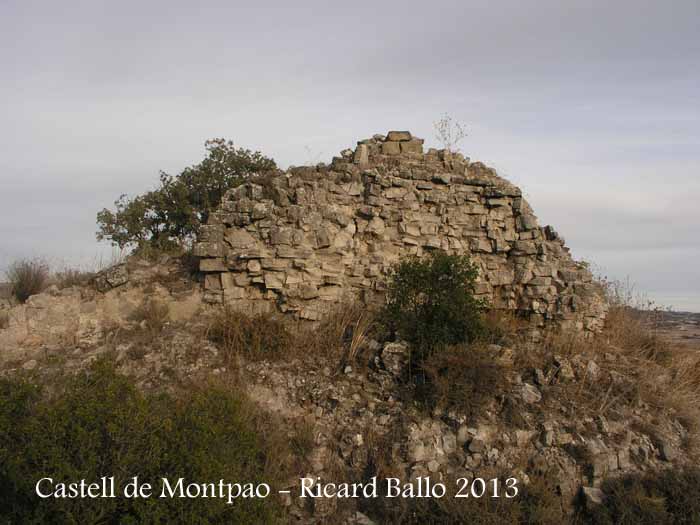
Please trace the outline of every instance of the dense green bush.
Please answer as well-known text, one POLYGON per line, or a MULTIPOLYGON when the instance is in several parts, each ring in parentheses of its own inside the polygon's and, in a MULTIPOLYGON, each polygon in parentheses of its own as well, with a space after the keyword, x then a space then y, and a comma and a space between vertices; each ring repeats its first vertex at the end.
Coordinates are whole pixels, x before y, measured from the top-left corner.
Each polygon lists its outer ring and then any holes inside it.
POLYGON ((684 469, 670 469, 646 474, 632 475, 617 479, 608 480, 601 487, 606 496, 602 505, 586 510, 583 519, 590 524, 641 525, 645 524, 654 525, 694 525, 700 523, 700 467, 684 469))
POLYGON ((160 185, 157 189, 133 198, 122 195, 115 203, 115 211, 104 209, 97 214, 98 229, 97 240, 108 240, 121 248, 132 246, 142 247, 146 245, 160 249, 171 249, 196 235, 200 225, 206 223, 209 215, 219 204, 225 192, 249 178, 276 169, 275 162, 259 153, 235 147, 232 142, 214 138, 205 143, 207 157, 198 164, 187 168, 176 176, 160 173, 160 185))
POLYGON ((41 499, 34 493, 38 479, 50 477, 56 481, 98 480, 102 476, 115 476, 117 487, 122 486, 133 476, 153 484, 155 496, 160 494, 161 476, 174 481, 181 477, 191 482, 267 482, 273 485, 281 469, 280 443, 272 445, 268 433, 256 431, 256 417, 244 398, 234 391, 216 385, 196 389, 180 396, 140 394, 130 379, 115 372, 113 363, 100 359, 88 370, 67 381, 49 396, 31 383, 8 379, 0 381, 0 523, 263 523, 275 521, 278 506, 273 494, 267 499, 238 499, 231 506, 221 499, 182 498, 115 499, 41 499))
POLYGON ((49 268, 47 263, 38 259, 23 259, 12 263, 6 273, 7 278, 11 286, 11 293, 19 302, 23 303, 32 295, 38 294, 46 288, 49 278, 49 268))
POLYGON ((413 257, 403 260, 393 268, 388 280, 387 303, 384 309, 383 318, 390 329, 397 332, 412 345, 412 363, 418 365, 432 354, 440 346, 457 344, 474 341, 483 331, 482 311, 485 305, 474 297, 474 285, 479 271, 467 256, 451 255, 436 250, 423 258, 413 257))

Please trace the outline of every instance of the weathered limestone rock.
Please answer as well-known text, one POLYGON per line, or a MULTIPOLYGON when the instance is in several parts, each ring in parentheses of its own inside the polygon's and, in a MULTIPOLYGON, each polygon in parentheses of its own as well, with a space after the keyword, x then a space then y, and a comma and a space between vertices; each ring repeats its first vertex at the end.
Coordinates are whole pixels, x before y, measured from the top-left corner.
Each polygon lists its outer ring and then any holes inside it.
POLYGON ((363 144, 359 144, 354 154, 353 162, 361 167, 366 166, 369 161, 369 151, 367 145, 363 144))
POLYGON ((395 142, 404 141, 409 141, 413 138, 409 131, 389 131, 386 140, 389 141, 397 141, 395 142))
POLYGON ((384 155, 399 155, 401 151, 400 144, 397 142, 386 142, 381 145, 381 150, 384 155))
MULTIPOLYGON (((423 154, 423 142, 406 131, 390 131, 386 137, 379 135, 358 142, 357 149, 344 151, 328 165, 294 168, 261 186, 252 181, 228 192, 199 237, 194 250, 199 257, 208 301, 231 302, 238 310, 257 309, 265 299, 281 311, 317 320, 330 304, 354 296, 365 302, 381 301, 387 271, 402 257, 439 249, 454 254, 469 254, 481 269, 475 292, 495 307, 517 311, 538 326, 552 321, 564 327, 590 332, 600 331, 607 307, 587 268, 573 261, 561 237, 549 226, 541 228, 519 189, 497 175, 493 169, 450 152, 431 149, 423 154), (231 278, 217 278, 231 273, 231 278)), ((561 367, 561 380, 569 380, 569 368, 561 367)), ((118 286, 118 276, 104 283, 107 287, 118 286)))
POLYGON ((602 504, 604 499, 604 495, 603 491, 599 488, 593 487, 582 487, 581 492, 584 499, 585 503, 589 508, 598 505, 602 504))
POLYGON ((129 279, 129 276, 125 264, 119 264, 105 270, 97 275, 95 278, 95 284, 97 289, 102 292, 105 292, 109 290, 123 285, 127 283, 129 279))

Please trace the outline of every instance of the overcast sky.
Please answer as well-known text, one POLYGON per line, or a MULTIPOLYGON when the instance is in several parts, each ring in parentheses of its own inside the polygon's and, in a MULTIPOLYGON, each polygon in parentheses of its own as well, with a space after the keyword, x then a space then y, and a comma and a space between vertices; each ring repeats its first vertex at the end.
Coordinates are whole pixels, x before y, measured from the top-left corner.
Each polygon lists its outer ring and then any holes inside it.
POLYGON ((605 274, 637 283, 636 288, 661 304, 700 312, 700 4, 699 0, 471 1, 242 2, 22 1, 0 0, 0 269, 16 257, 43 256, 57 263, 90 265, 111 250, 95 241, 95 214, 125 192, 132 195, 154 187, 160 170, 175 172, 202 159, 205 139, 222 136, 271 156, 283 167, 331 157, 361 138, 392 129, 408 129, 435 146, 432 123, 446 112, 467 124, 469 136, 461 145, 464 154, 494 166, 502 175, 521 186, 542 224, 552 224, 566 239, 575 257, 593 261, 605 274))

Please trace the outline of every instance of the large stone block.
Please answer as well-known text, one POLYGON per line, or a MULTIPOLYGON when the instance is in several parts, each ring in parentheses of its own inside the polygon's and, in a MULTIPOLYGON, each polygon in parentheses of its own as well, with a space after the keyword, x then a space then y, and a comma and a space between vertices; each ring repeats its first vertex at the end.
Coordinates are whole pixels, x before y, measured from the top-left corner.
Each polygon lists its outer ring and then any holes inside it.
POLYGON ((392 200, 404 198, 409 191, 408 189, 400 187, 391 187, 384 191, 384 196, 388 199, 392 200))
POLYGON ((264 284, 267 289, 275 289, 280 290, 284 288, 286 276, 283 272, 276 272, 268 271, 264 273, 264 284))
POLYGON ((387 141, 392 141, 396 142, 403 141, 412 141, 412 134, 408 131, 389 131, 386 138, 387 141))
POLYGON ((487 239, 481 238, 471 238, 469 244, 471 252, 482 253, 491 253, 493 250, 491 242, 487 239))
POLYGON ((400 145, 400 149, 401 153, 405 153, 422 154, 423 152, 423 144, 416 140, 409 140, 411 141, 401 142, 400 145))
POLYGON ((218 291, 222 289, 221 279, 220 274, 216 273, 212 274, 207 274, 205 277, 205 290, 218 291))
POLYGON ((353 162, 361 167, 368 165, 369 161, 369 151, 368 146, 364 144, 361 144, 356 148, 353 159, 353 162))
POLYGON ((401 153, 400 144, 397 142, 386 142, 382 144, 382 154, 387 155, 398 155, 401 153))
POLYGON ((223 225, 219 224, 212 224, 214 223, 200 226, 198 237, 199 242, 208 242, 219 243, 223 241, 223 233, 224 229, 223 225))
POLYGON ((209 241, 205 242, 197 242, 194 246, 193 251, 193 255, 197 257, 223 257, 225 252, 224 253, 224 248, 221 242, 214 242, 209 241))
POLYGON ((200 271, 205 272, 224 272, 228 269, 224 262, 224 258, 209 258, 207 259, 201 259, 199 266, 200 271))
POLYGON ((257 243, 256 239, 249 233, 246 230, 238 228, 230 228, 225 231, 224 237, 225 241, 234 249, 246 249, 255 246, 257 243))
POLYGON ((537 220, 535 216, 530 214, 523 214, 518 217, 517 221, 518 231, 526 231, 535 229, 538 227, 537 220))
POLYGON ((537 253, 537 247, 535 243, 530 241, 519 240, 514 242, 513 248, 516 252, 527 255, 533 255, 537 253))

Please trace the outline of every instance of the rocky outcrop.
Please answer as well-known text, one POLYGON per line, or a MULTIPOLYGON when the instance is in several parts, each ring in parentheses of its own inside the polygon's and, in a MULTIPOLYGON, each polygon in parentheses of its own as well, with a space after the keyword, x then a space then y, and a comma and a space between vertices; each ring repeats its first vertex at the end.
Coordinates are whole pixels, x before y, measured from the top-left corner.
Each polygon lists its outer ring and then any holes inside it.
POLYGON ((169 309, 169 318, 174 321, 182 321, 193 317, 202 307, 201 292, 190 280, 177 259, 164 260, 154 263, 133 256, 127 262, 115 265, 98 273, 90 284, 85 286, 72 286, 60 289, 54 284, 43 292, 29 297, 25 304, 0 304, 0 370, 8 363, 38 358, 46 354, 47 349, 58 349, 66 347, 85 348, 96 345, 109 330, 126 322, 146 300, 156 300, 167 305, 169 309))
MULTIPOLYGON (((119 371, 134 378, 139 388, 156 390, 203 384, 218 376, 226 384, 237 384, 297 445, 298 471, 280 490, 294 489, 302 475, 332 482, 365 481, 376 474, 381 480, 391 476, 419 487, 419 478, 454 486, 455 478, 488 479, 496 472, 508 473, 521 488, 544 476, 567 513, 578 494, 590 505, 598 504, 604 479, 665 469, 681 469, 697 461, 690 453, 693 435, 682 425, 679 412, 658 403, 657 393, 675 388, 677 379, 671 372, 654 374, 654 404, 646 403, 640 389, 639 361, 601 338, 581 346, 576 353, 539 352, 543 345, 514 335, 486 348, 503 372, 506 387, 483 397, 478 410, 464 411, 457 406, 421 408, 405 382, 409 347, 402 341, 363 339, 352 359, 347 359, 352 345, 346 334, 322 333, 322 340, 331 350, 326 355, 310 351, 301 337, 280 356, 257 360, 239 356, 234 360, 205 337, 217 308, 203 308, 201 292, 175 261, 157 264, 133 258, 99 274, 91 286, 51 289, 9 309, 9 325, 0 328, 0 378, 17 374, 29 375, 46 384, 53 375, 81 371, 100 356, 113 355, 119 371), (168 307, 162 329, 152 333, 145 319, 137 314, 142 305, 155 301, 168 307)), ((303 523, 367 523, 378 511, 379 499, 342 501, 334 498, 304 499, 294 492, 283 498, 288 520, 303 523)), ((286 319, 289 331, 304 333, 307 324, 286 319)))
MULTIPOLYGON (((310 359, 278 363, 266 361, 246 364, 244 372, 251 397, 266 411, 277 415, 298 433, 310 425, 313 429, 313 445, 307 453, 309 476, 316 476, 325 481, 365 479, 380 472, 417 485, 420 479, 445 482, 450 487, 457 478, 488 478, 494 472, 508 472, 522 489, 536 478, 545 478, 568 513, 579 491, 589 504, 596 504, 601 496, 599 488, 605 479, 670 468, 679 468, 692 462, 682 444, 688 434, 674 419, 673 412, 644 405, 637 407, 617 403, 613 415, 596 414, 599 403, 581 404, 580 388, 606 391, 609 381, 634 382, 613 372, 622 356, 596 356, 600 365, 583 354, 567 359, 555 357, 543 374, 549 378, 545 384, 534 384, 528 372, 516 371, 514 388, 500 399, 492 398, 474 417, 438 408, 429 413, 397 395, 401 388, 400 374, 395 367, 402 344, 385 342, 374 361, 376 366, 348 367, 341 373, 323 364, 310 365, 310 359), (557 371, 565 368, 571 371, 571 377, 558 377, 557 371), (591 363, 601 370, 594 380, 590 375, 591 363)), ((304 499, 290 499, 288 513, 294 516, 303 516, 306 510, 304 499)), ((337 509, 325 507, 311 508, 314 518, 320 519, 337 509)), ((493 345, 494 356, 504 349, 493 345)), ((527 348, 515 347, 514 352, 528 352, 527 348)), ((324 504, 337 505, 335 500, 324 500, 324 504)))
POLYGON ((446 150, 423 150, 423 141, 406 132, 391 131, 386 137, 379 135, 359 142, 356 150, 345 150, 329 164, 291 169, 275 177, 254 179, 227 193, 219 209, 212 214, 195 247, 204 277, 206 297, 210 302, 223 302, 246 311, 264 311, 276 308, 307 319, 318 320, 331 304, 351 295, 366 303, 381 300, 387 271, 402 257, 439 249, 450 253, 469 254, 481 269, 476 292, 495 307, 518 311, 541 325, 547 320, 593 333, 600 328, 606 309, 602 294, 584 265, 574 262, 563 240, 551 226, 541 227, 519 189, 497 175, 493 169, 446 150))

